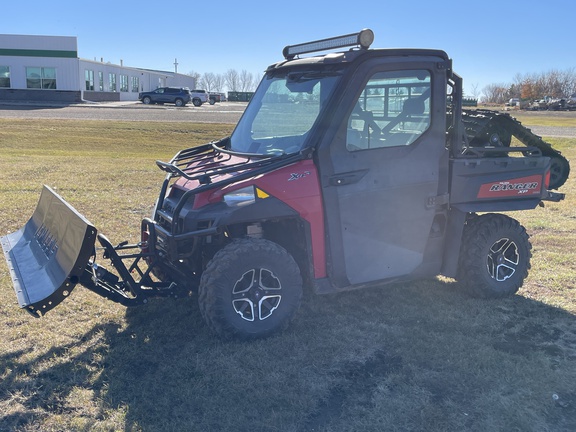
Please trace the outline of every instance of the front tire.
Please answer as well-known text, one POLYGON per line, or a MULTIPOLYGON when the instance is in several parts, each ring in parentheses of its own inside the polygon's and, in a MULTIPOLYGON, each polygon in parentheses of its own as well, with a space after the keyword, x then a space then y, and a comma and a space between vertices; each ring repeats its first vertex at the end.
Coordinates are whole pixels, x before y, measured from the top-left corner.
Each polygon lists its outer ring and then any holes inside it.
POLYGON ((175 106, 178 107, 183 107, 185 105, 183 99, 178 98, 178 99, 175 100, 175 106))
POLYGON ((149 96, 145 96, 142 100, 143 103, 147 105, 151 104, 151 102, 152 102, 150 97, 149 96))
POLYGON ((298 266, 292 256, 283 248, 277 244, 264 239, 248 238, 234 241, 219 251, 208 264, 201 278, 198 299, 201 313, 209 328, 221 336, 233 336, 245 339, 252 339, 268 336, 287 327, 300 305, 302 294, 302 280, 298 266))
POLYGON ((193 101, 193 105, 196 107, 200 107, 202 105, 202 101, 198 98, 194 98, 193 101))
POLYGON ((466 222, 461 249, 458 275, 457 279, 469 293, 475 297, 486 298, 498 298, 513 295, 519 290, 528 274, 530 268, 531 250, 531 243, 524 227, 516 220, 501 214, 486 214, 481 216, 475 216, 466 222))

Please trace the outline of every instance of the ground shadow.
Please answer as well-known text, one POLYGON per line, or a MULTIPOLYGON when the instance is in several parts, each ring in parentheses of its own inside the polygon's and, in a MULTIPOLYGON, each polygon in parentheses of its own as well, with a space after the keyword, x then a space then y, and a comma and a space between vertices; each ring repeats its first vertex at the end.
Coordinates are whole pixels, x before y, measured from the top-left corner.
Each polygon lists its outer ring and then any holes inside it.
POLYGON ((452 282, 426 281, 328 296, 308 295, 295 323, 285 333, 257 342, 228 341, 215 338, 201 321, 195 298, 161 299, 126 311, 126 323, 106 323, 95 327, 77 342, 56 347, 30 363, 21 361, 27 350, 0 355, 5 374, 0 387, 0 401, 17 394, 24 409, 0 418, 0 430, 32 430, 45 416, 88 416, 89 411, 75 411, 68 401, 81 389, 88 391, 98 407, 83 423, 82 430, 94 430, 110 424, 132 431, 279 430, 294 431, 335 430, 380 430, 384 418, 400 430, 449 430, 452 426, 464 430, 480 430, 495 424, 536 430, 544 426, 550 430, 576 430, 576 393, 561 386, 562 378, 553 384, 561 388, 545 402, 520 387, 526 385, 525 371, 532 369, 534 374, 576 376, 576 318, 566 311, 519 296, 507 300, 485 301, 469 299, 456 291, 452 282), (536 406, 534 417, 523 420, 495 406, 504 400, 536 406), (68 356, 70 360, 48 369, 37 367, 51 358, 68 356), (506 393, 510 394, 485 400, 479 394, 506 393), (110 420, 110 412, 123 412, 123 420, 110 420), (503 379, 524 379, 517 384, 502 385, 503 379), (500 423, 483 417, 487 408, 500 423), (528 368, 517 372, 507 369, 514 364, 528 368))

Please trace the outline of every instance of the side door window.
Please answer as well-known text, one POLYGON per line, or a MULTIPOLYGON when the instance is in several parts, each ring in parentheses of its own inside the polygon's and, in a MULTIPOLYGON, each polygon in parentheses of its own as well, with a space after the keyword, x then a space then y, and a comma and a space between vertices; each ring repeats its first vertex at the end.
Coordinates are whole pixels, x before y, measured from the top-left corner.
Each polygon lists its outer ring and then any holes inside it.
POLYGON ((408 146, 418 139, 430 126, 431 118, 430 111, 431 77, 429 72, 425 70, 402 70, 381 72, 374 74, 368 81, 361 93, 348 119, 346 149, 351 152, 367 150, 376 148, 402 146, 408 146))

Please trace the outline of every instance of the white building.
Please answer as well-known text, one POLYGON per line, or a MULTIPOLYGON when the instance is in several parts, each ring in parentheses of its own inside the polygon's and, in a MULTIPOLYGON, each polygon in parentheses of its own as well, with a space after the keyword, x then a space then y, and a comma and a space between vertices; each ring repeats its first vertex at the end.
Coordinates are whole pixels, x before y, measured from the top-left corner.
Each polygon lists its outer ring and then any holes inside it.
POLYGON ((159 87, 172 86, 195 88, 196 83, 193 77, 172 72, 151 70, 77 58, 77 37, 61 36, 44 36, 0 34, 0 100, 19 101, 57 101, 67 103, 86 101, 119 101, 138 100, 138 92, 154 90, 159 87))

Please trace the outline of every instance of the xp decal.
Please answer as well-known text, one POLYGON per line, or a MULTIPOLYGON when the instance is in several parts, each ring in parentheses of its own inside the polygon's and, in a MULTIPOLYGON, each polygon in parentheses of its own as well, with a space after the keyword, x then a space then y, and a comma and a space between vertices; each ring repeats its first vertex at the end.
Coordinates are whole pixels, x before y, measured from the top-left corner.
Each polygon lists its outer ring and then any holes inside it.
POLYGON ((310 171, 306 171, 302 173, 291 173, 289 178, 288 181, 292 181, 301 179, 311 174, 310 171))

